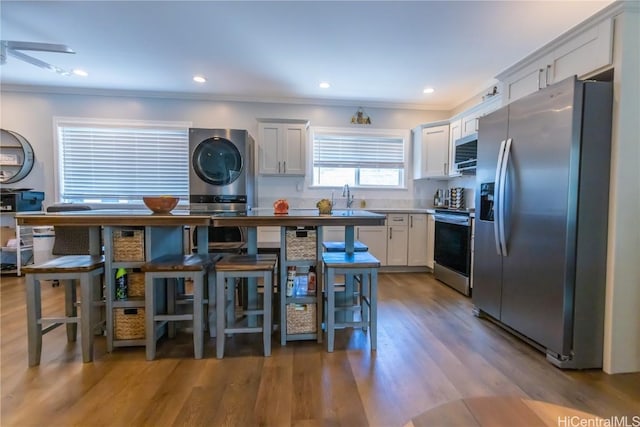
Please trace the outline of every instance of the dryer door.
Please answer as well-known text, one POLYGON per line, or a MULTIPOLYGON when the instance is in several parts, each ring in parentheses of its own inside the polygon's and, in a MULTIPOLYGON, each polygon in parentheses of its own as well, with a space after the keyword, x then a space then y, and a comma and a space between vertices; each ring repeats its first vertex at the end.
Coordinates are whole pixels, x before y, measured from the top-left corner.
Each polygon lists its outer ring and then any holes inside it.
POLYGON ((192 167, 196 174, 204 181, 213 185, 227 185, 233 182, 240 177, 243 167, 243 159, 241 154, 234 144, 230 141, 224 138, 218 137, 213 137, 203 141, 195 148, 192 158, 192 167))

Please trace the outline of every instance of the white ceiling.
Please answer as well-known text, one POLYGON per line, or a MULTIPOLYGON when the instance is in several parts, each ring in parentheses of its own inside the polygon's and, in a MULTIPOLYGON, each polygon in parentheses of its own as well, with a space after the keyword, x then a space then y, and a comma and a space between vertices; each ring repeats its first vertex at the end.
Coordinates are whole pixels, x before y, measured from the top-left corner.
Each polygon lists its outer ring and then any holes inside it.
POLYGON ((89 72, 89 77, 62 76, 9 57, 0 70, 0 82, 3 86, 32 85, 69 89, 74 92, 112 90, 201 98, 264 101, 307 102, 451 109, 493 84, 495 75, 604 7, 612 1, 235 1, 3 1, 0 6, 0 39, 65 44, 76 51, 76 55, 30 52, 33 56, 65 69, 82 68, 89 72), (208 83, 198 85, 191 80, 194 73, 207 76, 208 83), (427 85, 436 88, 433 94, 425 95, 422 91, 427 85), (317 86, 326 79, 332 87, 324 90, 317 86))

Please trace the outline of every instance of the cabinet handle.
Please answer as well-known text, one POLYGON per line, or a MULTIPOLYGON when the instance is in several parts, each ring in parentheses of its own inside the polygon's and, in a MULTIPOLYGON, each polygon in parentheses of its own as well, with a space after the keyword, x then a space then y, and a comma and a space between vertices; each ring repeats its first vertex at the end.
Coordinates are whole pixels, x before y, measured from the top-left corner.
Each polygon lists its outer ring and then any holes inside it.
POLYGON ((389 230, 389 239, 392 239, 392 227, 390 227, 389 230))
POLYGON ((278 161, 278 173, 281 173, 281 163, 282 162, 278 161))
POLYGON ((541 89, 541 78, 542 74, 544 71, 544 69, 540 68, 538 74, 538 81, 537 86, 538 84, 538 89, 541 89))
POLYGON ((547 65, 546 71, 545 82, 545 86, 548 86, 550 83, 550 75, 551 65, 547 65))
POLYGON ((410 216, 410 227, 413 228, 413 216, 410 216))
POLYGON ((286 174, 286 161, 283 162, 284 168, 283 172, 286 174))

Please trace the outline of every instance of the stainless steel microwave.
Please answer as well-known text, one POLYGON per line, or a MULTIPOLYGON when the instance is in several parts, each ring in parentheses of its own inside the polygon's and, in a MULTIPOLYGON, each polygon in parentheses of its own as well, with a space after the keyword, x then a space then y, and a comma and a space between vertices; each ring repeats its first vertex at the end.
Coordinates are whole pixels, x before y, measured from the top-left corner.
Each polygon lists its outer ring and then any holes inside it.
POLYGON ((461 138, 455 141, 455 165, 457 170, 463 172, 467 171, 468 172, 476 169, 477 161, 477 141, 478 137, 477 133, 475 133, 461 138))

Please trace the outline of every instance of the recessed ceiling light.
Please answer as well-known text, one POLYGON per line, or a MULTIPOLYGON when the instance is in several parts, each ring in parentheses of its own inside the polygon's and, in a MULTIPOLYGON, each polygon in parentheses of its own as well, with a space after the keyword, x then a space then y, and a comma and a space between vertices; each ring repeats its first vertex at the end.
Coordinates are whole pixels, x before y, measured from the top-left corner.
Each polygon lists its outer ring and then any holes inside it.
POLYGON ((85 70, 79 69, 73 69, 72 72, 75 75, 83 77, 87 77, 88 75, 88 74, 85 70))
POLYGON ((327 82, 321 82, 319 85, 320 88, 326 89, 330 87, 330 84, 327 82))
POLYGON ((423 93, 428 94, 430 94, 434 92, 434 88, 428 87, 423 90, 423 93))
POLYGON ((205 83, 207 81, 205 77, 197 75, 193 77, 193 81, 200 83, 205 83))

